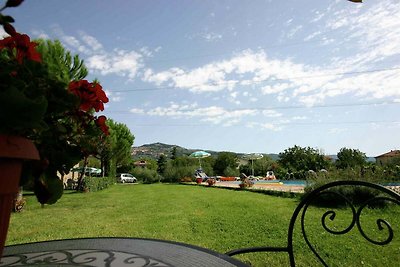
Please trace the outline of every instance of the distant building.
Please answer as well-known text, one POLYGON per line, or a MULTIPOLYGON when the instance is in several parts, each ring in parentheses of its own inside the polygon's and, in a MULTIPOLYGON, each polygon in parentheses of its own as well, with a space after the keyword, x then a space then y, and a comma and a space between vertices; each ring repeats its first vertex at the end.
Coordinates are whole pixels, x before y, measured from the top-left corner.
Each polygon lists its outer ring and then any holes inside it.
POLYGON ((377 166, 378 165, 386 165, 392 163, 394 159, 400 159, 400 150, 393 150, 391 151, 386 153, 375 157, 377 166))
POLYGON ((134 162, 135 167, 140 167, 144 168, 146 167, 148 163, 144 160, 141 160, 134 162))

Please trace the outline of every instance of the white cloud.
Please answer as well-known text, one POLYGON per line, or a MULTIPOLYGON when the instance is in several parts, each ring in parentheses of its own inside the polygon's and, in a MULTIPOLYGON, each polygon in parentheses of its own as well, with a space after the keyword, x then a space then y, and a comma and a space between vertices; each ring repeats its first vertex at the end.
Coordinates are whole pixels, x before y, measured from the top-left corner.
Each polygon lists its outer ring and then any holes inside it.
POLYGON ((82 55, 81 57, 85 59, 85 63, 89 70, 91 72, 95 74, 107 75, 112 74, 128 78, 128 80, 133 80, 137 75, 139 70, 144 67, 144 59, 147 57, 152 57, 154 53, 156 53, 161 50, 161 45, 152 50, 145 46, 138 49, 137 51, 133 50, 125 50, 117 48, 107 52, 101 42, 94 37, 82 31, 78 31, 78 36, 66 35, 58 25, 54 25, 53 30, 60 39, 67 49, 73 52, 77 52, 82 55))
POLYGON ((90 54, 90 50, 77 39, 76 37, 72 36, 64 35, 61 40, 66 46, 71 48, 74 50, 78 51, 79 53, 90 54))
POLYGON ((282 115, 282 113, 280 113, 274 110, 266 110, 262 111, 262 114, 267 117, 274 118, 283 116, 282 115))
POLYGON ((253 122, 250 122, 246 123, 246 125, 247 128, 256 129, 261 129, 275 131, 280 131, 284 128, 273 123, 267 123, 253 122))
POLYGON ((262 128, 274 131, 281 131, 282 129, 282 127, 280 126, 275 125, 271 123, 264 123, 259 125, 261 126, 259 127, 263 127, 262 128))
POLYGON ((311 21, 312 23, 320 21, 325 15, 325 13, 322 13, 318 11, 315 12, 315 16, 311 21))
POLYGON ((217 33, 212 32, 210 33, 206 33, 202 35, 204 39, 210 42, 210 41, 214 41, 217 40, 222 39, 222 35, 221 34, 217 34, 217 33))
POLYGON ((309 119, 305 116, 295 116, 291 118, 292 121, 296 121, 309 119))
POLYGON ((120 92, 116 92, 110 91, 105 89, 105 92, 108 97, 110 100, 110 102, 118 102, 122 101, 122 97, 120 92))
POLYGON ((143 56, 135 51, 129 51, 116 49, 112 52, 106 53, 101 53, 90 56, 86 59, 86 64, 89 69, 94 72, 98 72, 104 75, 111 74, 115 74, 121 76, 127 76, 130 80, 134 79, 138 71, 143 65, 143 56))
POLYGON ((32 33, 33 36, 34 34, 35 38, 47 39, 50 39, 49 35, 42 31, 37 30, 33 30, 32 33))
POLYGON ((130 112, 134 114, 145 114, 145 111, 143 109, 133 108, 129 110, 131 111, 130 112))
POLYGON ((293 19, 290 19, 286 21, 286 25, 291 25, 291 24, 293 21, 293 19))
POLYGON ((332 128, 328 130, 329 135, 330 134, 333 134, 334 135, 343 133, 348 131, 348 129, 344 128, 332 128))
POLYGON ((297 32, 299 31, 304 27, 301 25, 299 25, 295 27, 290 30, 287 35, 287 38, 292 39, 297 32))
POLYGON ((144 114, 152 116, 166 117, 170 117, 176 119, 182 118, 187 119, 195 118, 203 122, 207 122, 215 124, 219 124, 225 126, 230 126, 239 123, 243 117, 246 117, 256 115, 258 112, 255 110, 249 109, 231 110, 216 106, 204 107, 199 107, 197 103, 187 104, 180 105, 173 102, 166 107, 157 107, 146 110, 140 109, 135 108, 130 110, 131 113, 140 114, 144 114))
POLYGON ((206 41, 209 42, 217 41, 222 39, 223 38, 222 34, 216 33, 217 32, 208 31, 210 30, 206 28, 199 33, 194 34, 189 36, 188 38, 192 40, 193 39, 201 39, 206 41))
POLYGON ((94 37, 87 34, 83 32, 79 32, 81 38, 86 45, 88 45, 90 50, 93 51, 103 50, 103 47, 101 43, 95 38, 94 37))
POLYGON ((316 37, 317 36, 321 35, 321 31, 317 31, 315 32, 314 32, 310 34, 306 37, 305 36, 304 41, 308 41, 316 37))
POLYGON ((122 98, 121 96, 114 96, 116 97, 111 97, 111 101, 114 102, 119 102, 123 99, 122 98))
POLYGON ((10 36, 4 31, 3 27, 0 27, 0 38, 4 38, 10 36))
MULTIPOLYGON (((148 57, 152 57, 154 56, 153 51, 152 51, 147 47, 146 46, 139 49, 140 53, 148 57)), ((158 48, 157 50, 159 50, 158 48)))
POLYGON ((261 88, 261 92, 264 94, 272 94, 279 93, 288 89, 292 87, 291 86, 289 83, 279 83, 272 85, 268 85, 261 88))
MULTIPOLYGON (((393 58, 392 63, 387 67, 400 67, 395 59, 399 56, 400 46, 400 21, 397 16, 400 12, 400 1, 383 1, 369 7, 334 10, 340 8, 340 4, 332 4, 325 13, 315 11, 313 21, 319 23, 327 28, 328 32, 340 33, 348 39, 349 49, 355 52, 345 57, 327 59, 322 65, 312 65, 298 62, 294 59, 280 58, 271 58, 264 49, 241 51, 224 60, 217 60, 193 68, 175 67, 159 71, 150 68, 146 68, 139 72, 141 80, 159 86, 170 86, 196 93, 215 93, 212 97, 238 104, 244 101, 238 94, 245 90, 248 96, 242 95, 250 102, 257 101, 254 95, 260 93, 267 95, 273 95, 277 101, 285 103, 289 102, 302 104, 308 106, 324 103, 325 99, 346 95, 351 95, 367 98, 385 98, 400 99, 400 91, 398 87, 400 83, 399 70, 362 73, 363 70, 370 70, 374 68, 375 64, 389 58, 393 58), (224 94, 216 94, 224 90, 224 94), (257 91, 251 95, 251 90, 257 91), (345 74, 355 72, 351 75, 345 74)), ((90 68, 104 74, 113 73, 133 79, 144 66, 144 57, 153 55, 151 51, 144 47, 139 52, 116 50, 110 53, 96 53, 91 55, 88 60, 90 68)), ((306 36, 305 40, 318 39, 328 45, 334 41, 332 36, 317 30, 306 36)), ((83 44, 72 38, 68 38, 69 43, 79 48, 83 44)), ((300 25, 292 28, 291 36, 304 28, 300 25)), ((286 25, 293 25, 291 18, 286 25)), ((211 34, 207 29, 202 34, 211 34)))
POLYGON ((355 53, 350 57, 343 61, 338 61, 336 65, 343 65, 355 69, 391 56, 398 55, 400 50, 400 20, 398 14, 400 14, 400 1, 380 1, 376 5, 372 6, 368 9, 357 8, 348 10, 342 10, 335 13, 331 20, 327 22, 326 26, 331 29, 339 29, 345 33, 350 42, 356 45, 355 53))

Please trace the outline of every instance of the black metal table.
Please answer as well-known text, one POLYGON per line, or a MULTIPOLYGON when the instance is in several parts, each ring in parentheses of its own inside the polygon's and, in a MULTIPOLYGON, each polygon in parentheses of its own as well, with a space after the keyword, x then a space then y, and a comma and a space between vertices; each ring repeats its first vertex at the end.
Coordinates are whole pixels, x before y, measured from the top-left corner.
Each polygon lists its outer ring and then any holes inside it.
POLYGON ((9 246, 5 248, 0 262, 0 266, 29 266, 33 265, 48 266, 147 266, 152 266, 156 267, 169 266, 182 266, 186 267, 195 266, 202 266, 207 267, 218 266, 247 266, 247 265, 235 259, 223 254, 203 248, 187 244, 169 241, 149 239, 131 238, 87 238, 85 239, 72 239, 41 242, 9 246))

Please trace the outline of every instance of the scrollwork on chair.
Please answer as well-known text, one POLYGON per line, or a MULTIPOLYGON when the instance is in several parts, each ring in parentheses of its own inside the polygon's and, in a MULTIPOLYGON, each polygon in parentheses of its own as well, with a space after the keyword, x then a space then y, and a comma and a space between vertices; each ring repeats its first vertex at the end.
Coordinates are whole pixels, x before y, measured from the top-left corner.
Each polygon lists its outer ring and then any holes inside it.
POLYGON ((336 235, 343 235, 349 232, 357 225, 357 228, 363 238, 369 242, 376 245, 384 245, 388 244, 392 241, 394 234, 390 223, 382 219, 377 219, 378 230, 382 231, 387 228, 388 234, 386 239, 382 241, 378 241, 371 238, 364 232, 360 220, 362 211, 370 205, 379 201, 385 201, 400 205, 400 195, 380 185, 361 181, 336 181, 320 187, 311 192, 298 206, 293 214, 289 227, 288 238, 289 257, 290 257, 291 266, 295 266, 295 262, 293 248, 293 233, 298 214, 301 212, 301 226, 303 238, 312 252, 324 266, 329 266, 319 254, 309 240, 305 228, 305 216, 309 206, 319 198, 324 195, 329 194, 334 195, 335 197, 343 199, 347 207, 351 209, 352 219, 348 227, 340 231, 333 230, 327 226, 327 219, 333 221, 336 216, 336 211, 332 210, 329 210, 324 213, 321 218, 321 222, 322 226, 328 233, 336 235), (364 202, 357 208, 350 199, 341 194, 334 191, 329 191, 334 188, 343 187, 346 186, 353 186, 364 187, 374 189, 378 192, 387 196, 376 196, 364 202))
POLYGON ((305 222, 306 215, 308 210, 311 205, 323 197, 329 196, 333 196, 335 200, 341 200, 346 207, 351 210, 351 216, 349 224, 342 229, 337 230, 330 227, 328 221, 333 222, 337 216, 337 212, 332 209, 325 211, 321 217, 321 224, 323 229, 328 233, 334 235, 344 235, 348 233, 356 227, 361 236, 367 241, 373 244, 382 246, 391 243, 394 237, 394 230, 387 220, 380 218, 376 220, 377 229, 385 233, 385 238, 378 240, 368 235, 364 230, 360 219, 363 211, 368 207, 378 203, 389 202, 400 206, 400 196, 399 194, 380 185, 362 181, 336 181, 322 186, 309 193, 299 204, 296 208, 290 220, 286 247, 258 247, 238 249, 225 253, 231 256, 239 254, 254 252, 284 252, 288 253, 291 266, 296 266, 293 247, 293 236, 294 230, 299 214, 301 214, 300 220, 301 232, 304 239, 308 247, 323 266, 329 266, 311 243, 306 231, 305 222), (368 188, 376 190, 376 194, 369 199, 360 203, 355 204, 352 200, 340 193, 334 191, 334 189, 347 186, 368 188))

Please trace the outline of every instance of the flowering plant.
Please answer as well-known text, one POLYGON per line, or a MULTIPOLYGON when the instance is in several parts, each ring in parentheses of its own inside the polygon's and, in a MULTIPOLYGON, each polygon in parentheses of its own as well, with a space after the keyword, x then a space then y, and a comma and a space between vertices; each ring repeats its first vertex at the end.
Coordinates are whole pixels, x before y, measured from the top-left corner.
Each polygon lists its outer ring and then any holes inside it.
POLYGON ((60 78, 44 59, 44 54, 39 52, 39 43, 31 41, 29 35, 18 33, 11 24, 15 20, 11 17, 1 14, 1 12, 7 8, 19 6, 24 0, 8 0, 4 7, 0 9, 0 23, 9 36, 0 41, 0 99, 0 135, 14 135, 26 137, 32 140, 37 147, 41 158, 40 162, 26 164, 23 173, 23 182, 33 181, 36 193, 40 202, 45 203, 55 202, 61 195, 62 189, 62 183, 57 176, 57 172, 63 174, 82 158, 83 153, 94 153, 85 149, 91 137, 101 140, 109 134, 105 116, 95 116, 95 112, 103 111, 108 99, 100 84, 96 81, 79 80, 60 78))

